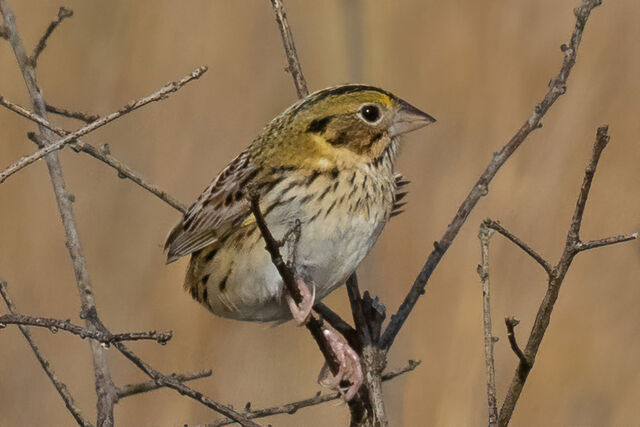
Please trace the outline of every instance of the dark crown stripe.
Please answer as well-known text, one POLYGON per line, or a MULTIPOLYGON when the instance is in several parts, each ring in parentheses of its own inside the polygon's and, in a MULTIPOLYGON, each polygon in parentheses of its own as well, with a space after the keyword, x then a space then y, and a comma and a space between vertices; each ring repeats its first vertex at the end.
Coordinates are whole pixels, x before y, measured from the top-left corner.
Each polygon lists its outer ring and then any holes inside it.
POLYGON ((397 99, 394 95, 382 89, 373 86, 356 84, 349 84, 325 89, 312 94, 296 107, 295 111, 293 111, 293 115, 297 114, 298 112, 307 108, 329 97, 343 95, 351 93, 367 91, 375 91, 386 95, 393 99, 397 99))

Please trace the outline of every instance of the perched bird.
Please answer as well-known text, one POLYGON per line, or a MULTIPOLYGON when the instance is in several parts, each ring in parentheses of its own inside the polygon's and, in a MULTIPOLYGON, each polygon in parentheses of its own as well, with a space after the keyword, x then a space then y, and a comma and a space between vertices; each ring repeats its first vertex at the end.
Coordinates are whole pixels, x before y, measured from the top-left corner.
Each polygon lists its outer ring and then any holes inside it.
POLYGON ((191 258, 184 285, 194 298, 215 314, 240 320, 281 322, 293 318, 303 323, 312 306, 346 281, 373 246, 386 224, 400 206, 399 200, 406 194, 398 189, 405 183, 394 170, 399 136, 432 123, 435 119, 386 91, 375 87, 362 85, 342 85, 318 91, 298 101, 272 120, 250 146, 227 165, 204 191, 170 233, 165 246, 169 263, 191 253, 191 258), (283 287, 283 282, 270 258, 246 197, 248 187, 259 195, 260 209, 275 239, 286 237, 298 220, 301 229, 296 239, 288 239, 282 250, 285 261, 293 261, 296 277, 305 301, 297 307, 283 287))

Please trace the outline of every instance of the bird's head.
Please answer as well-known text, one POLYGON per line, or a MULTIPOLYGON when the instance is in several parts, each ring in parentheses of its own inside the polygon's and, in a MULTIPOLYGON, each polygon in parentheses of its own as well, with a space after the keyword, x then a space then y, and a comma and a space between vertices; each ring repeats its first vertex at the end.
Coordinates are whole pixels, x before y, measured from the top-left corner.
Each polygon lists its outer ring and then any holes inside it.
POLYGON ((320 90, 306 97, 297 102, 270 123, 253 145, 258 145, 262 159, 275 159, 285 166, 292 162, 292 166, 327 169, 356 162, 370 162, 380 157, 400 135, 424 127, 436 120, 432 117, 392 94, 376 87, 360 85, 343 85, 320 90))

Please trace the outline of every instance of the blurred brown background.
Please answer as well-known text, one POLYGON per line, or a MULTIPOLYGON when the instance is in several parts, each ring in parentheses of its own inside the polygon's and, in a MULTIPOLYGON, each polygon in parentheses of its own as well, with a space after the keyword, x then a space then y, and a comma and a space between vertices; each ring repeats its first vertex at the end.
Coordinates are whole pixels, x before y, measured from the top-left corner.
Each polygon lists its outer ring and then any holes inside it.
MULTIPOLYGON (((305 75, 312 90, 347 82, 365 82, 386 88, 438 118, 438 123, 406 138, 397 167, 412 181, 408 210, 391 223, 359 270, 362 287, 381 297, 390 312, 396 309, 429 252, 492 155, 511 137, 546 91, 562 60, 560 45, 568 41, 578 0, 495 1, 307 2, 290 0, 285 4, 305 75)), ((560 253, 597 126, 609 122, 612 141, 603 156, 585 215, 583 237, 593 239, 640 229, 640 144, 640 52, 640 3, 633 0, 608 1, 591 16, 568 89, 527 142, 503 168, 433 276, 427 291, 392 348, 389 367, 401 366, 410 358, 424 361, 416 371, 384 385, 392 426, 461 426, 486 424, 486 405, 477 230, 483 217, 494 217, 555 263, 560 253)), ((104 114, 148 93, 206 63, 210 72, 165 102, 150 105, 88 136, 87 142, 110 145, 113 153, 185 203, 192 201, 219 170, 296 97, 269 2, 172 1, 65 2, 76 14, 55 32, 39 62, 39 81, 50 104, 104 114)), ((175 337, 165 348, 152 343, 134 343, 131 347, 164 373, 213 368, 213 376, 191 384, 216 399, 240 407, 248 400, 257 408, 311 396, 320 388, 314 381, 323 360, 306 331, 287 324, 277 328, 216 318, 195 303, 181 288, 187 260, 165 266, 161 244, 180 214, 91 157, 65 150, 61 156, 69 188, 76 196, 76 216, 102 318, 113 331, 172 329, 175 337)), ((640 313, 640 245, 633 242, 578 255, 566 280, 539 357, 514 416, 513 425, 640 425, 640 313)), ((78 321, 79 300, 45 163, 39 162, 0 185, 0 272, 21 312, 78 321)), ((522 321, 517 334, 523 344, 545 289, 545 274, 532 260, 497 236, 491 246, 494 330, 501 338, 496 347, 498 396, 501 401, 517 364, 506 339, 502 317, 513 314, 522 321)), ((73 425, 73 421, 16 327, 0 330, 0 425, 73 425)), ((168 389, 122 400, 115 409, 119 426, 173 426, 211 421, 218 415, 168 389)), ((89 345, 68 334, 34 330, 35 338, 88 417, 94 418, 95 397, 89 345)), ((25 44, 31 49, 61 5, 59 1, 11 0, 25 44)), ((4 109, 0 110, 0 161, 2 168, 35 148, 24 136, 35 125, 4 109)), ((285 426, 346 425, 346 407, 326 404, 262 421, 285 426)), ((26 91, 8 43, 0 41, 0 95, 27 106, 26 91)), ((111 350, 112 372, 117 385, 147 380, 135 367, 111 350)), ((347 293, 342 288, 325 301, 348 317, 347 293)), ((71 130, 81 124, 53 118, 71 130)))

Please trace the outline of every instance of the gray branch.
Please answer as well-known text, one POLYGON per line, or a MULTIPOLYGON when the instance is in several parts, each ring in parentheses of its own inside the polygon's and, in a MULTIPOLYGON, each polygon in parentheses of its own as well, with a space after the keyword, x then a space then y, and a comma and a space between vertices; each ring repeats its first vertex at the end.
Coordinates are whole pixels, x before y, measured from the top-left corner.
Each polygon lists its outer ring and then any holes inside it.
MULTIPOLYGON (((28 328, 19 324, 19 329, 27 341, 37 359, 41 366, 63 400, 69 412, 76 421, 78 425, 85 427, 92 427, 93 425, 86 420, 77 406, 65 383, 59 380, 48 360, 46 360, 35 343, 28 328)), ((4 300, 10 312, 15 314, 16 308, 8 294, 6 281, 0 280, 0 294, 4 300)))
POLYGON ((482 197, 488 194, 489 185, 500 169, 511 156, 534 130, 540 128, 542 119, 559 97, 566 92, 568 78, 575 63, 579 46, 585 26, 592 10, 601 4, 601 0, 587 0, 579 7, 574 10, 576 17, 576 23, 568 46, 562 45, 564 58, 558 75, 550 81, 549 89, 542 101, 535 108, 531 115, 512 138, 499 152, 495 153, 493 159, 488 165, 454 216, 442 238, 435 246, 414 282, 411 288, 398 310, 393 316, 382 337, 382 347, 389 349, 420 297, 425 291, 429 278, 456 237, 470 214, 482 197))

